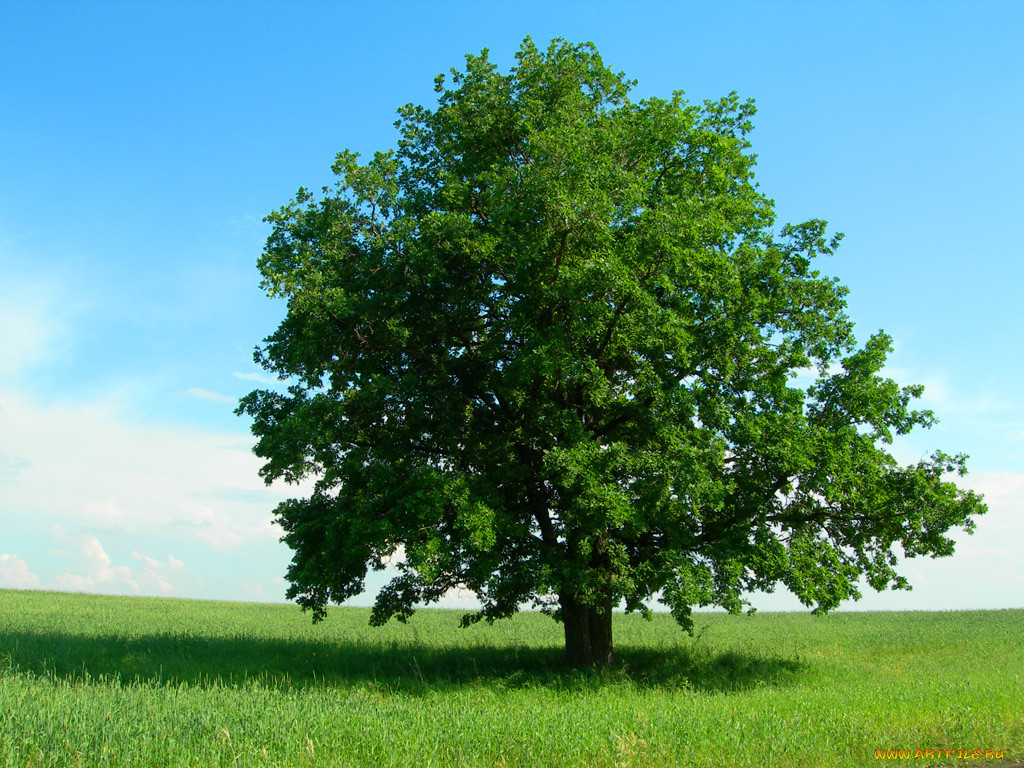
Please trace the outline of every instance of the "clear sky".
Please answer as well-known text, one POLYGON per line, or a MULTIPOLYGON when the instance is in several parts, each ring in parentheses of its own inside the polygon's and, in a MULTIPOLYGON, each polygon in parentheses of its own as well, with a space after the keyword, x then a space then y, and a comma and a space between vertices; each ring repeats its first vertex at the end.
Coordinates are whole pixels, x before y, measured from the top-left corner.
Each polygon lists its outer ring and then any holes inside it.
MULTIPOLYGON (((407 102, 431 105, 433 78, 486 46, 504 70, 523 37, 593 41, 611 67, 639 80, 636 95, 667 96, 677 88, 696 101, 736 91, 759 104, 753 141, 761 188, 776 201, 780 222, 822 217, 847 235, 839 253, 820 266, 850 286, 849 308, 861 339, 881 327, 896 338, 889 373, 902 383, 922 383, 940 424, 895 445, 898 458, 913 462, 937 449, 971 454, 966 485, 985 493, 991 511, 949 559, 905 563, 914 592, 866 593, 856 610, 1024 607, 1024 328, 1021 224, 1024 219, 1024 4, 1005 2, 859 3, 669 2, 173 2, 7 2, 0 26, 0 586, 235 599, 283 600, 288 553, 271 521, 273 506, 289 489, 263 487, 246 422, 232 414, 237 399, 261 381, 251 350, 283 318, 284 306, 261 295, 255 263, 269 230, 261 218, 290 199, 301 184, 315 189, 329 181, 333 155, 345 148, 367 153, 394 145, 395 108, 407 102)), ((757 596, 761 610, 799 607, 790 596, 757 596)))

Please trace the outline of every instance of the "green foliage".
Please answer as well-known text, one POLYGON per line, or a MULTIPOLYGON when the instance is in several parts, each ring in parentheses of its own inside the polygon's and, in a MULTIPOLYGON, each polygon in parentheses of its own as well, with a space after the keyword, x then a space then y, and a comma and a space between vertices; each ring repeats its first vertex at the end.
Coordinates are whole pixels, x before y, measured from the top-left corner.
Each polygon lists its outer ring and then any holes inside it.
POLYGON ((265 479, 315 480, 312 496, 285 502, 276 511, 293 556, 289 596, 322 618, 327 604, 361 593, 367 572, 396 559, 400 575, 381 592, 372 619, 379 624, 460 586, 478 594, 484 608, 466 621, 507 617, 528 603, 559 616, 579 608, 610 623, 610 605, 645 611, 644 602, 659 596, 686 627, 692 605, 742 610, 744 592, 784 584, 806 604, 825 611, 857 595, 862 575, 874 589, 909 586, 893 569, 900 547, 909 556, 951 554, 949 531, 985 511, 980 499, 943 478, 964 471, 964 457, 939 453, 915 466, 901 467, 884 448, 896 436, 933 423, 932 413, 911 408, 922 387, 901 387, 881 374, 892 341, 880 331, 858 349, 845 308, 846 288, 812 267, 840 242, 819 219, 776 229, 772 202, 756 189, 749 140, 755 106, 734 95, 695 106, 682 97, 630 100, 632 82, 606 68, 593 46, 554 41, 546 51, 525 40, 508 75, 500 73, 484 52, 436 81, 437 107, 401 107, 397 148, 363 162, 344 151, 333 166, 339 181, 320 196, 301 189, 293 202, 267 217, 273 228, 259 263, 267 293, 287 300, 287 317, 257 352, 258 362, 290 384, 286 392, 259 389, 242 400, 238 412, 251 415, 265 479))
POLYGON ((658 768, 663 766, 787 768, 870 766, 878 749, 1002 749, 1004 758, 971 760, 974 765, 1002 765, 1024 759, 1024 677, 1024 611, 742 616, 695 613, 696 637, 682 636, 669 616, 614 616, 621 665, 598 675, 563 670, 558 628, 544 617, 525 612, 505 622, 459 630, 455 611, 422 610, 407 623, 367 630, 368 609, 330 608, 330 622, 314 628, 295 606, 0 591, 0 768, 47 766, 337 766, 468 768, 566 766, 658 768))

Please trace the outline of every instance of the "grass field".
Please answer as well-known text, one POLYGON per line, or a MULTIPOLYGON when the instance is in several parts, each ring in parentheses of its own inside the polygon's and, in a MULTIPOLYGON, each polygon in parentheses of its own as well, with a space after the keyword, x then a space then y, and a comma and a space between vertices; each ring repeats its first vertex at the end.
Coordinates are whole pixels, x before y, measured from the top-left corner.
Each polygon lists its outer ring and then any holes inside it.
POLYGON ((622 667, 602 674, 563 672, 561 627, 542 615, 524 614, 503 623, 458 630, 459 611, 420 611, 409 624, 370 629, 366 609, 338 608, 316 627, 294 606, 0 591, 0 766, 443 766, 734 766, 827 768, 881 765, 1004 765, 1024 758, 1024 610, 935 613, 697 615, 695 637, 686 636, 668 617, 615 616, 615 640, 622 667), (905 749, 904 758, 885 756, 905 749))

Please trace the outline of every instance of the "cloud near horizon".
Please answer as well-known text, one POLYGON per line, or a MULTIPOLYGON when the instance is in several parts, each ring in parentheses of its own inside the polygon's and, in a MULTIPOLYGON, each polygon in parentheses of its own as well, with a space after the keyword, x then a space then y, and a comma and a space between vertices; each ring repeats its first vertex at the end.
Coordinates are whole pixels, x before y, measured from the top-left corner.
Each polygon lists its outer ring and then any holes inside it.
POLYGON ((31 571, 23 558, 18 556, 0 552, 0 588, 23 589, 38 589, 41 584, 39 577, 31 571))
POLYGON ((44 580, 31 569, 23 557, 4 553, 0 554, 0 588, 23 589, 48 589, 63 591, 115 594, 181 594, 182 580, 188 577, 184 562, 170 555, 164 563, 135 551, 131 557, 141 563, 141 569, 125 565, 115 565, 94 533, 71 536, 56 528, 51 535, 66 548, 48 553, 72 562, 44 580))
MULTIPOLYGON (((258 475, 260 460, 247 449, 253 443, 247 435, 130 422, 115 409, 99 403, 43 403, 21 392, 0 388, 0 482, 3 488, 0 509, 7 521, 0 585, 19 588, 49 588, 77 591, 231 597, 231 584, 252 581, 255 573, 265 582, 283 573, 288 551, 279 543, 280 531, 272 525, 272 511, 278 501, 301 490, 266 486, 258 475), (64 555, 56 556, 46 544, 55 538, 64 555), (273 574, 262 574, 268 563, 277 563, 273 574), (189 561, 188 573, 179 564, 189 561)), ((267 587, 265 591, 283 600, 283 589, 267 587)))

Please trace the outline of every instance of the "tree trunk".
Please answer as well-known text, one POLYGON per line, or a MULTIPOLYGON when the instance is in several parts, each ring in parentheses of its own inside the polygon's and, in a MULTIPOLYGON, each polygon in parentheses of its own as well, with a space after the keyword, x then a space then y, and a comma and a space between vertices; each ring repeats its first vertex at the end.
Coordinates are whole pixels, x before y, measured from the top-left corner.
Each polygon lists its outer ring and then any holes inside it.
POLYGON ((563 597, 561 601, 562 617, 565 635, 566 661, 570 668, 584 668, 593 666, 593 653, 590 640, 589 613, 587 607, 580 605, 570 598, 563 597))
POLYGON ((593 667, 606 667, 612 665, 614 661, 612 638, 612 602, 610 597, 603 601, 603 605, 597 609, 590 609, 590 641, 593 657, 593 667))
POLYGON ((572 596, 564 595, 560 599, 565 636, 567 665, 573 668, 602 668, 612 664, 614 660, 612 642, 612 622, 611 599, 606 600, 600 608, 582 605, 572 596))

